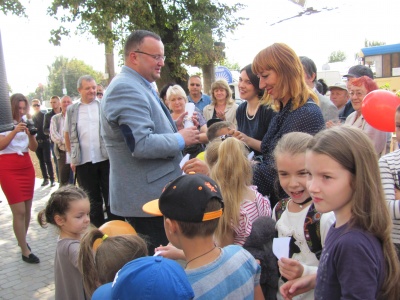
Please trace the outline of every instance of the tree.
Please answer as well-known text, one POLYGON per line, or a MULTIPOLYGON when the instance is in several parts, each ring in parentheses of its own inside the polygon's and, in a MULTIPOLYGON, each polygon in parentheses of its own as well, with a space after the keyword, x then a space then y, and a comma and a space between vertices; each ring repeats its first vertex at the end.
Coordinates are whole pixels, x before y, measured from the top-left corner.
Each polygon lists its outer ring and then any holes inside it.
POLYGON ((385 42, 375 41, 368 41, 366 38, 365 41, 365 47, 370 47, 383 45, 387 44, 385 42))
POLYGON ((26 13, 25 12, 25 7, 17 0, 0 0, 0 11, 1 11, 6 15, 9 13, 19 16, 27 17, 26 13))
POLYGON ((59 96, 64 95, 63 88, 65 87, 69 96, 74 97, 79 96, 77 89, 77 82, 80 76, 85 75, 91 75, 95 79, 97 83, 103 83, 103 73, 96 71, 90 66, 86 64, 81 60, 73 59, 70 60, 67 58, 61 56, 56 58, 56 59, 52 65, 47 67, 49 71, 48 82, 48 86, 46 90, 46 94, 55 95, 59 96))
POLYGON ((328 63, 341 62, 345 61, 346 59, 346 55, 343 51, 339 50, 337 51, 333 51, 328 58, 328 63))
MULTIPOLYGON (((164 44, 166 57, 165 66, 162 73, 162 78, 158 81, 159 87, 170 81, 185 85, 187 78, 187 72, 183 65, 200 66, 214 66, 215 62, 222 58, 220 49, 213 42, 222 40, 227 32, 231 32, 243 23, 244 18, 237 18, 233 15, 245 6, 241 4, 230 6, 215 1, 205 0, 172 0, 101 1, 91 0, 86 1, 64 0, 53 0, 52 4, 48 11, 53 16, 66 23, 78 21, 77 33, 89 33, 96 37, 100 43, 104 43, 108 53, 117 45, 121 46, 129 33, 139 28, 153 31, 160 35, 164 44), (62 8, 65 14, 59 17, 57 10, 62 8)), ((56 44, 60 42, 61 36, 70 34, 70 30, 62 26, 57 29, 51 31, 52 35, 51 41, 56 44)))
POLYGON ((232 62, 227 60, 228 59, 224 59, 219 62, 220 67, 221 66, 224 66, 228 68, 229 70, 233 70, 237 71, 241 70, 241 66, 236 62, 232 62))

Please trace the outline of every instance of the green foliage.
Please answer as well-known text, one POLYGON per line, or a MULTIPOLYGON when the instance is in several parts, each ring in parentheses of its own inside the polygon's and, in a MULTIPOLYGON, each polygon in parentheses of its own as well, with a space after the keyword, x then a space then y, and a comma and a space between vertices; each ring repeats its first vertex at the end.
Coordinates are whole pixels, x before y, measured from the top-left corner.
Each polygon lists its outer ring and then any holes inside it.
POLYGON ((27 17, 26 13, 25 12, 25 7, 17 0, 0 0, 0 11, 1 11, 6 15, 9 13, 13 14, 18 16, 27 17))
POLYGON ((377 46, 386 45, 386 42, 374 41, 368 41, 366 38, 365 41, 365 47, 370 47, 377 46))
POLYGON ((328 63, 341 62, 345 61, 346 59, 346 55, 343 51, 339 50, 337 51, 333 51, 328 58, 328 63))
MULTIPOLYGON (((205 0, 151 0, 119 1, 97 0, 80 1, 72 0, 53 0, 51 7, 48 9, 48 13, 64 23, 79 22, 76 34, 90 33, 97 38, 99 42, 114 47, 123 45, 125 39, 134 29, 145 29, 153 31, 160 35, 165 47, 165 53, 167 57, 161 82, 174 81, 178 83, 186 79, 187 73, 183 65, 200 66, 212 63, 221 59, 222 50, 214 46, 214 41, 221 41, 228 32, 232 32, 246 19, 233 17, 235 13, 244 7, 241 3, 230 6, 215 1, 205 0)), ((64 26, 52 31, 51 42, 58 44, 62 35, 71 34, 64 26)))
POLYGON ((233 70, 237 71, 241 70, 241 69, 240 65, 236 62, 231 62, 226 59, 224 59, 219 62, 220 67, 221 66, 224 66, 228 68, 229 70, 233 70))
POLYGON ((390 87, 389 83, 385 83, 384 85, 380 86, 379 85, 379 89, 382 89, 390 91, 390 87))
POLYGON ((67 94, 72 97, 80 96, 77 90, 77 82, 80 76, 85 75, 91 75, 95 79, 97 83, 103 83, 103 73, 96 71, 90 66, 86 64, 81 60, 73 59, 69 60, 69 59, 61 56, 56 58, 56 59, 51 66, 48 66, 49 73, 48 80, 47 94, 54 95, 63 96, 63 83, 65 80, 65 86, 67 90, 67 94))

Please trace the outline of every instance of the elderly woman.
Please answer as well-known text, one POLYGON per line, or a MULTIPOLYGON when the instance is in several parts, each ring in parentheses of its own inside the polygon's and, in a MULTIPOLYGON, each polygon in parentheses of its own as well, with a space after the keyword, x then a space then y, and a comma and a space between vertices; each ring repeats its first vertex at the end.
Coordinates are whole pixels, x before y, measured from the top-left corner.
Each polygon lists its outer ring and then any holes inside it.
POLYGON ((269 196, 272 208, 281 197, 287 197, 283 190, 277 191, 274 189, 277 178, 277 174, 274 165, 272 153, 277 143, 282 136, 290 132, 304 132, 314 135, 325 127, 324 120, 320 109, 318 105, 318 97, 305 83, 303 67, 299 58, 295 52, 285 44, 281 43, 276 43, 259 52, 253 60, 252 69, 255 74, 260 78, 260 88, 265 90, 266 95, 265 100, 277 113, 271 121, 268 130, 261 143, 261 150, 263 155, 264 161, 255 168, 254 173, 254 184, 258 186, 259 193, 269 196))
POLYGON ((384 150, 386 146, 387 140, 387 133, 376 129, 367 123, 362 114, 361 110, 362 102, 365 96, 370 92, 378 89, 376 82, 368 76, 362 76, 362 77, 350 79, 349 86, 349 93, 351 98, 351 102, 352 106, 355 111, 349 115, 346 119, 345 124, 359 128, 365 132, 370 138, 378 155, 380 156, 384 150))
POLYGON ((216 80, 211 86, 211 95, 212 103, 203 108, 203 114, 204 118, 208 121, 208 120, 216 118, 233 123, 236 127, 237 123, 236 118, 236 111, 238 106, 232 98, 232 92, 228 84, 225 80, 216 80))
MULTIPOLYGON (((178 85, 174 85, 169 87, 166 93, 166 98, 168 102, 170 111, 171 111, 171 116, 173 120, 177 120, 185 111, 185 105, 188 101, 186 94, 182 87, 178 85)), ((192 146, 188 148, 185 148, 184 152, 191 154, 191 157, 197 156, 194 153, 198 151, 200 152, 204 150, 204 148, 202 144, 206 144, 208 141, 206 133, 207 129, 206 121, 202 115, 200 110, 195 107, 195 112, 197 112, 197 116, 199 124, 200 138, 200 144, 192 146)))
POLYGON ((0 133, 0 184, 10 206, 13 217, 13 229, 21 251, 23 261, 29 263, 40 263, 39 258, 31 252, 31 248, 27 243, 26 239, 31 217, 32 200, 34 191, 35 173, 29 154, 28 150, 35 151, 38 145, 35 137, 35 133, 29 131, 25 120, 22 122, 23 116, 26 116, 29 106, 28 102, 25 96, 21 94, 13 94, 10 99, 11 103, 12 115, 14 122, 14 130, 0 133))

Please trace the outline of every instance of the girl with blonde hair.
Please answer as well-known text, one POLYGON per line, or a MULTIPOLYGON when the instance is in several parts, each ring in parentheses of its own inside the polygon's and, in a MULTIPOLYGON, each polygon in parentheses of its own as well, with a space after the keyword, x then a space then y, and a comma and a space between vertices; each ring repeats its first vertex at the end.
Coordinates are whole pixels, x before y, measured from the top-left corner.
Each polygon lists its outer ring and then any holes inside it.
POLYGON ((366 134, 357 128, 345 126, 337 126, 317 134, 307 146, 306 167, 308 173, 307 186, 317 210, 322 213, 332 211, 335 215, 336 221, 329 230, 322 253, 317 274, 290 281, 283 285, 280 290, 287 300, 298 294, 315 287, 315 299, 351 299, 356 295, 358 299, 398 299, 400 292, 400 274, 399 261, 391 237, 391 222, 382 187, 376 153, 372 143, 366 134))
POLYGON ((253 221, 260 216, 271 216, 271 207, 268 198, 262 195, 258 192, 256 187, 252 185, 252 168, 251 163, 247 157, 248 151, 244 143, 232 137, 224 138, 216 139, 209 144, 206 150, 205 158, 210 170, 210 178, 216 181, 220 188, 224 201, 224 213, 220 219, 217 229, 215 233, 215 238, 219 246, 225 246, 231 244, 243 245, 250 234, 253 221))

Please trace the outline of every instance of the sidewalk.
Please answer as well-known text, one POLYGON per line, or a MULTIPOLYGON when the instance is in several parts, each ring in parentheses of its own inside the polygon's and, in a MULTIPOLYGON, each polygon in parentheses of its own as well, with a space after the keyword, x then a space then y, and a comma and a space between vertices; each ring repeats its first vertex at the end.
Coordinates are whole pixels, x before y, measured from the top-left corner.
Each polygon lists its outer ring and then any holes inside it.
POLYGON ((12 215, 7 201, 0 188, 0 230, 0 299, 14 299, 18 300, 39 299, 54 299, 54 270, 53 272, 55 250, 57 237, 56 229, 51 225, 44 229, 39 226, 36 219, 39 211, 43 209, 51 193, 58 188, 58 184, 51 189, 49 186, 41 187, 42 179, 36 178, 34 198, 32 208, 32 216, 27 239, 33 253, 39 257, 41 262, 38 264, 29 264, 22 261, 20 250, 13 232, 12 225, 12 215))

